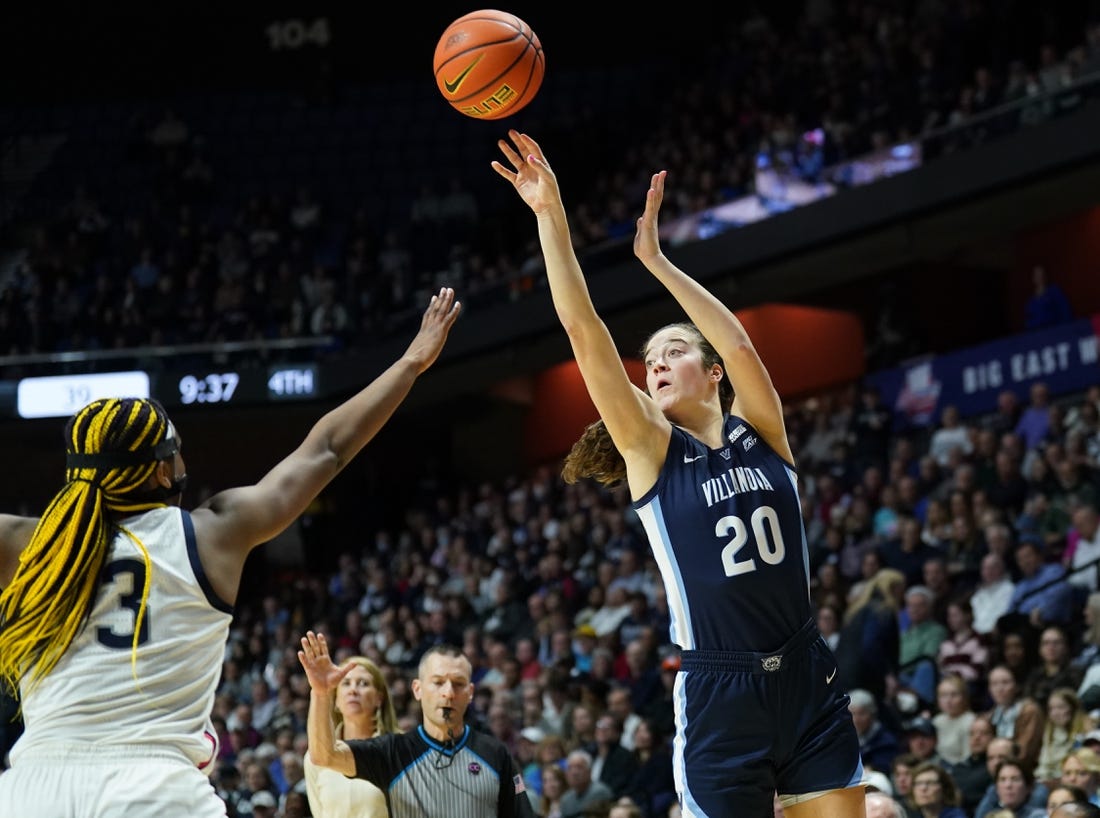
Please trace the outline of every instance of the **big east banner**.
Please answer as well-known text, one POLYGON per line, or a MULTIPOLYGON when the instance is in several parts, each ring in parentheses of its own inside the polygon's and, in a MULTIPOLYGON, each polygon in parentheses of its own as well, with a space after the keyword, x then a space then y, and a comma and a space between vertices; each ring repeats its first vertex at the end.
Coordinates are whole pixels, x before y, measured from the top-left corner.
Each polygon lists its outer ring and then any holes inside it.
POLYGON ((965 418, 994 412, 998 392, 1012 390, 1025 402, 1031 384, 1040 380, 1047 384, 1053 397, 1080 391, 1100 381, 1100 314, 1047 329, 1022 334, 941 356, 932 356, 909 362, 899 367, 870 374, 867 379, 879 388, 885 404, 894 409, 896 427, 936 425, 941 407, 954 404, 965 418))

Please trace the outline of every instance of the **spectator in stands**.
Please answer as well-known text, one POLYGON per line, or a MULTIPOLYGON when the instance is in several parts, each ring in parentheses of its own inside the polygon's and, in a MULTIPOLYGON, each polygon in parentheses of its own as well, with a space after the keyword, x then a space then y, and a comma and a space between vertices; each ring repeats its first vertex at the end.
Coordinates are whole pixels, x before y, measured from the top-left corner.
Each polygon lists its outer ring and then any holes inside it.
MULTIPOLYGON (((985 716, 976 716, 971 722, 968 731, 968 741, 966 757, 958 763, 946 765, 959 790, 961 805, 968 815, 973 815, 975 809, 993 782, 993 778, 988 766, 988 747, 996 736, 991 722, 985 716)), ((1006 755, 1011 753, 1009 748, 1006 755)))
POLYGON ((1014 614, 1000 621, 997 631, 994 634, 993 656, 990 660, 995 664, 1002 664, 1010 670, 1022 691, 1030 674, 1039 663, 1038 650, 1038 633, 1025 621, 1020 621, 1014 614))
POLYGON ((1032 485, 1029 495, 1025 503, 1023 513, 1014 522, 1018 541, 1033 540, 1038 545, 1044 557, 1044 561, 1057 561, 1065 546, 1066 534, 1071 522, 1068 510, 1060 504, 1055 504, 1051 500, 1054 490, 1054 478, 1050 474, 1046 462, 1039 457, 1034 457, 1031 479, 1032 485))
POLYGON ((931 548, 941 551, 950 543, 954 534, 954 528, 948 501, 937 495, 942 493, 943 483, 935 490, 936 494, 925 497, 923 508, 923 524, 920 535, 921 541, 931 548))
POLYGON ((941 643, 937 657, 937 663, 941 676, 956 674, 964 680, 971 695, 977 693, 987 670, 990 653, 982 636, 976 632, 973 626, 973 614, 969 599, 964 597, 951 599, 947 606, 948 637, 941 643))
POLYGON ((535 749, 535 760, 538 770, 530 771, 524 776, 533 775, 533 784, 536 792, 541 794, 545 769, 549 766, 556 767, 564 773, 568 751, 564 738, 560 735, 550 732, 544 732, 535 749))
POLYGON ((620 743, 626 750, 634 750, 634 732, 637 726, 645 719, 633 710, 629 688, 619 684, 614 684, 609 690, 606 697, 606 711, 622 725, 621 730, 620 743))
POLYGON ((1045 791, 1039 804, 1030 801, 1035 791, 1035 781, 1030 766, 1017 759, 1009 758, 999 763, 994 774, 994 785, 996 793, 996 808, 1011 810, 1015 818, 1046 818, 1045 801, 1045 791))
POLYGON ((1015 559, 1021 578, 1017 581, 1007 612, 1023 615, 1035 628, 1047 624, 1065 624, 1071 622, 1073 595, 1071 587, 1066 580, 1064 567, 1055 563, 1044 563, 1042 546, 1032 538, 1021 540, 1015 550, 1015 559))
POLYGON ((610 788, 592 778, 592 756, 582 749, 575 749, 567 756, 565 772, 568 788, 561 798, 561 818, 582 818, 587 815, 588 811, 599 805, 606 805, 615 799, 610 788))
POLYGON ((1043 329, 1065 323, 1073 319, 1073 312, 1068 297, 1057 283, 1050 281, 1046 268, 1042 265, 1035 265, 1032 270, 1032 292, 1025 306, 1025 329, 1030 330, 1043 329))
POLYGON ((1081 803, 1073 802, 1057 806, 1050 814, 1051 818, 1100 818, 1100 807, 1091 803, 1081 803))
POLYGON ((893 569, 883 569, 870 581, 865 584, 859 596, 851 601, 845 613, 844 622, 835 650, 839 678, 845 689, 863 688, 869 691, 876 701, 886 701, 888 688, 892 696, 898 670, 898 612, 905 585, 904 575, 893 569))
POLYGON ((248 808, 242 803, 240 808, 245 811, 252 808, 252 801, 261 793, 268 793, 271 797, 271 807, 275 806, 274 792, 276 788, 266 764, 257 758, 243 763, 243 777, 245 798, 249 803, 248 808))
POLYGON ((1097 431, 1097 411, 1093 403, 1085 401, 1077 407, 1072 407, 1066 416, 1064 440, 1065 456, 1084 474, 1094 481, 1100 473, 1100 438, 1097 431), (1070 418, 1074 412, 1078 412, 1076 423, 1071 425, 1070 418), (1088 415, 1087 422, 1084 415, 1088 415))
POLYGON ((908 616, 908 625, 900 635, 898 659, 899 663, 898 680, 901 686, 912 690, 927 707, 935 701, 936 660, 940 646, 947 636, 947 628, 932 617, 933 593, 921 584, 907 589, 905 593, 906 612, 908 616))
MULTIPOLYGON (((882 486, 878 503, 873 516, 873 532, 875 540, 880 543, 888 539, 896 537, 898 533, 899 518, 903 511, 899 494, 896 486, 892 483, 887 483, 882 486)), ((876 550, 865 553, 873 553, 877 561, 881 561, 881 554, 876 550)), ((866 578, 875 572, 868 573, 864 562, 862 572, 866 578)), ((877 563, 875 570, 883 566, 877 563)))
POLYGON ((938 712, 931 718, 937 733, 936 751, 943 763, 949 766, 963 762, 970 753, 970 728, 976 717, 971 707, 970 687, 966 680, 954 673, 948 673, 941 678, 936 689, 936 705, 938 712))
POLYGON ((657 818, 666 814, 669 806, 677 802, 672 757, 669 745, 668 733, 662 731, 653 719, 644 719, 635 729, 633 754, 636 762, 636 770, 625 792, 641 809, 645 818, 657 818))
POLYGON ((278 762, 281 774, 281 780, 277 780, 280 805, 285 805, 288 795, 295 792, 306 794, 307 790, 307 784, 304 777, 304 771, 303 756, 294 749, 284 749, 278 757, 278 762))
POLYGON ((830 413, 823 409, 819 409, 812 415, 811 429, 799 451, 799 462, 805 464, 805 468, 815 470, 827 462, 830 456, 834 443, 848 433, 847 429, 838 428, 830 413))
POLYGON ((878 716, 878 704, 872 694, 862 688, 849 689, 849 708, 859 737, 861 757, 866 768, 885 772, 889 770, 891 763, 900 750, 898 737, 883 724, 878 716))
POLYGON ((1042 381, 1035 381, 1029 389, 1029 402, 1022 412, 1014 432, 1022 438, 1025 450, 1029 451, 1037 449, 1042 442, 1046 440, 1050 427, 1049 409, 1050 405, 1050 393, 1048 385, 1042 381))
POLYGON ((1010 738, 994 737, 988 744, 986 752, 986 770, 989 783, 978 804, 973 811, 973 816, 987 816, 996 809, 997 799, 995 781, 996 769, 1003 761, 1016 758, 1019 750, 1010 738))
POLYGON ((1023 690, 1024 694, 1037 702, 1045 703, 1053 691, 1059 688, 1077 689, 1082 680, 1083 673, 1072 664, 1072 656, 1067 634, 1063 627, 1056 625, 1049 625, 1042 630, 1039 640, 1040 664, 1034 668, 1025 681, 1023 690))
POLYGON ((831 604, 825 604, 818 607, 817 616, 817 624, 823 638, 834 653, 839 642, 841 615, 838 607, 831 604))
POLYGON ((661 683, 660 674, 644 640, 637 639, 625 646, 624 654, 626 667, 624 675, 618 680, 631 689, 631 700, 634 710, 640 713, 644 713, 661 694, 661 683))
POLYGON ((1022 411, 1019 397, 1015 391, 1006 388, 999 391, 996 400, 996 406, 994 412, 983 419, 982 423, 1000 437, 1008 433, 1015 433, 1016 428, 1022 411))
POLYGON ((1057 808, 1065 804, 1071 804, 1075 803, 1084 804, 1088 803, 1088 798, 1084 791, 1075 785, 1057 784, 1050 788, 1047 798, 1046 807, 1048 814, 1052 815, 1057 808))
POLYGON ((265 789, 253 793, 249 801, 251 809, 252 818, 275 818, 278 802, 275 794, 270 790, 265 789))
MULTIPOLYGON (((1088 468, 1067 456, 1063 444, 1048 444, 1047 449, 1054 459, 1052 470, 1055 478, 1050 495, 1051 503, 1061 511, 1067 521, 1072 521, 1073 510, 1082 505, 1100 507, 1100 487, 1097 483, 1096 475, 1088 472, 1088 468)), ((1065 545, 1065 530, 1063 530, 1063 540, 1061 544, 1065 545)))
POLYGON ((1085 628, 1081 640, 1080 650, 1070 663, 1080 672, 1084 674, 1078 689, 1080 693, 1096 682, 1100 671, 1100 592, 1092 592, 1088 596, 1083 609, 1083 621, 1085 628), (1092 672, 1093 667, 1097 668, 1097 672, 1092 672))
POLYGON ((907 813, 902 805, 897 802, 893 797, 883 792, 867 790, 866 799, 866 818, 907 818, 907 813))
POLYGON ((921 759, 906 750, 894 758, 890 770, 890 776, 894 797, 903 807, 908 818, 921 818, 920 812, 913 801, 912 771, 921 763, 921 759))
MULTIPOLYGON (((1007 613, 1015 590, 1015 584, 1009 576, 1003 557, 996 553, 988 553, 982 559, 980 573, 981 581, 970 597, 970 605, 974 614, 974 630, 987 637, 994 629, 1000 617, 1007 613)), ((999 534, 994 537, 1008 536, 1008 527, 1001 524, 999 534)))
POLYGON ((1060 783, 1069 786, 1075 786, 1081 789, 1090 803, 1100 805, 1100 757, 1097 753, 1095 743, 1088 742, 1086 737, 1087 745, 1071 749, 1062 762, 1060 783))
POLYGON ((959 452, 965 456, 970 455, 973 450, 973 445, 970 428, 962 422, 961 415, 957 406, 949 404, 942 409, 940 417, 940 426, 932 433, 929 445, 929 454, 936 459, 941 468, 946 468, 950 464, 952 452, 959 452))
POLYGON ((550 764, 543 767, 542 772, 543 790, 538 800, 537 813, 541 818, 562 818, 561 800, 568 791, 569 787, 565 771, 562 767, 555 764, 550 764))
POLYGON ((893 412, 882 403, 881 393, 877 386, 869 382, 863 385, 860 395, 860 402, 850 416, 848 435, 851 445, 851 454, 856 469, 861 473, 867 468, 874 466, 884 471, 887 466, 888 452, 892 432, 893 412))
POLYGON ((1063 772, 1063 764, 1069 752, 1078 746, 1090 728, 1091 724, 1074 690, 1062 687, 1052 691, 1046 701, 1046 722, 1043 733, 1043 740, 1035 773, 1036 780, 1049 788, 1059 782, 1063 772))
POLYGON ((922 530, 921 523, 914 517, 901 515, 898 524, 898 537, 887 540, 878 547, 885 567, 898 570, 904 577, 906 585, 913 585, 923 581, 923 568, 925 561, 932 557, 941 556, 943 552, 923 541, 921 536, 922 530))
POLYGON ((1020 690, 1012 671, 1002 663, 991 668, 988 680, 989 696, 994 707, 986 714, 999 737, 1011 740, 1015 744, 1011 754, 1020 758, 1032 769, 1037 762, 1042 742, 1042 732, 1045 721, 1045 710, 1034 700, 1021 695, 1020 690))
POLYGON ((929 762, 943 764, 937 749, 938 738, 936 728, 932 720, 922 715, 919 715, 904 725, 903 742, 905 753, 916 759, 918 763, 929 762))
POLYGON ((1072 513, 1073 529, 1070 534, 1070 543, 1063 555, 1063 561, 1067 569, 1074 572, 1069 574, 1068 581, 1077 588, 1083 590, 1078 592, 1078 599, 1082 592, 1094 592, 1098 590, 1097 576, 1100 571, 1100 512, 1094 504, 1082 503, 1072 513), (1091 566, 1089 570, 1077 570, 1091 566))
MULTIPOLYGON (((922 567, 922 580, 920 584, 932 593, 932 618, 942 624, 947 624, 947 607, 956 594, 956 587, 965 585, 965 581, 958 562, 952 559, 956 551, 953 543, 950 552, 934 555, 926 559, 922 567)), ((969 520, 965 517, 956 517, 956 525, 962 520, 969 520)), ((966 546, 962 546, 959 550, 965 552, 966 546)), ((975 565, 975 575, 977 572, 977 565, 975 565)), ((964 522, 964 526, 970 523, 964 522)))
POLYGON ((992 519, 985 521, 983 525, 983 539, 986 544, 987 552, 998 555, 1001 559, 1006 575, 1010 580, 1014 576, 1012 572, 1016 570, 1014 557, 1015 529, 1004 515, 995 515, 992 519))
POLYGON ((1020 470, 1020 463, 1010 451, 1000 448, 994 456, 994 471, 988 483, 983 487, 992 505, 1002 510, 1008 519, 1016 519, 1023 511, 1028 492, 1028 484, 1020 470))
POLYGON ((586 747, 592 757, 592 778, 606 785, 616 798, 625 794, 637 770, 638 764, 635 756, 621 745, 621 724, 615 716, 605 713, 598 717, 595 724, 595 741, 586 747))
POLYGON ((597 717, 592 705, 588 704, 583 701, 578 701, 572 709, 569 728, 564 734, 569 749, 583 749, 591 755, 590 749, 596 741, 595 728, 597 717))
POLYGON ((960 796, 955 782, 941 764, 927 761, 919 764, 913 769, 913 800, 924 818, 967 818, 966 814, 960 807, 960 796))

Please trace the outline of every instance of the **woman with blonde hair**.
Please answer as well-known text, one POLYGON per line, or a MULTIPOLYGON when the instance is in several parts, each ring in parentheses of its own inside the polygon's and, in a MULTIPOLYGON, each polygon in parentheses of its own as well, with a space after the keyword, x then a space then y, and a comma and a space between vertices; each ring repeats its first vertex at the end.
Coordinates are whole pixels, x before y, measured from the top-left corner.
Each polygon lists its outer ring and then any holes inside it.
POLYGON ((970 756, 969 739, 969 729, 976 717, 971 707, 969 686, 962 676, 953 673, 945 675, 939 682, 936 691, 938 713, 932 717, 932 722, 935 726, 937 738, 936 751, 941 759, 948 764, 954 765, 962 762, 970 756))
POLYGON ((1050 788, 1061 779, 1062 765, 1069 752, 1075 748, 1089 728, 1089 721, 1074 690, 1070 688, 1056 688, 1049 696, 1047 702, 1047 715, 1038 762, 1035 772, 1036 779, 1050 788))
POLYGON ((1084 791, 1089 802, 1100 806, 1100 755, 1090 747, 1082 746, 1071 750, 1062 761, 1060 784, 1078 787, 1084 791))
POLYGON ((895 569, 884 567, 863 583, 858 593, 850 600, 835 649, 839 680, 844 689, 865 689, 881 702, 894 692, 898 662, 899 640, 898 614, 906 585, 905 574, 895 569))
POLYGON ((542 818, 562 818, 561 805, 561 799, 568 789, 568 784, 564 769, 556 764, 546 764, 542 770, 543 789, 536 812, 542 818))
MULTIPOLYGON (((397 716, 386 680, 378 666, 364 656, 354 656, 347 660, 356 666, 339 682, 334 700, 333 713, 336 737, 343 740, 368 738, 398 732, 397 716)), ((363 779, 349 778, 332 769, 315 765, 307 751, 304 757, 304 767, 308 798, 314 818, 384 818, 389 815, 385 795, 377 786, 363 779)))

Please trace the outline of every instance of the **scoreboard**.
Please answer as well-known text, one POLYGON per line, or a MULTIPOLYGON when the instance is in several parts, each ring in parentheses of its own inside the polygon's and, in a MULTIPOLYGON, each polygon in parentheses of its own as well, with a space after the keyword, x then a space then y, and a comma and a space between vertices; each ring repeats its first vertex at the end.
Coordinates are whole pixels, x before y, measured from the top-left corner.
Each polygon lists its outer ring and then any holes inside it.
POLYGON ((158 399, 167 409, 183 406, 222 406, 255 405, 273 402, 314 400, 325 396, 321 390, 321 374, 317 363, 240 367, 211 367, 189 370, 170 370, 147 372, 143 370, 30 377, 14 381, 0 382, 0 415, 24 418, 43 418, 69 416, 91 401, 103 397, 137 397, 158 399))

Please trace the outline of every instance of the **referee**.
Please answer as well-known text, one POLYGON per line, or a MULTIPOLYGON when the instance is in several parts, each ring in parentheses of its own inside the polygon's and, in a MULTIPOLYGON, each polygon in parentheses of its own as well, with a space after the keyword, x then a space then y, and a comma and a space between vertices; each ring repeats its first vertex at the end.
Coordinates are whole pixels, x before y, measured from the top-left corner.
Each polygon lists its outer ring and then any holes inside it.
POLYGON ((469 661, 456 646, 435 645, 422 656, 412 690, 422 709, 422 724, 414 731, 348 741, 336 740, 332 720, 334 690, 354 664, 338 667, 332 662, 324 636, 310 631, 302 639, 298 656, 312 687, 307 729, 309 752, 315 764, 370 781, 385 792, 390 818, 535 818, 520 772, 506 746, 494 737, 472 729, 463 721, 474 692, 469 661))

